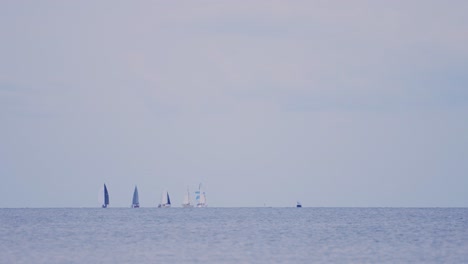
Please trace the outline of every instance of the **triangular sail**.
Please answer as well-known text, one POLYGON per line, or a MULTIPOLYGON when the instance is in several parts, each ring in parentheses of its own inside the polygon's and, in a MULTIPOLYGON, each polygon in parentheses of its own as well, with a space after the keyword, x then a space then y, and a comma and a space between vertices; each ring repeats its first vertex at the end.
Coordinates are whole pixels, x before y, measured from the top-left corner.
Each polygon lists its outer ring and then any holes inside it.
POLYGON ((104 183, 104 202, 102 206, 103 208, 107 208, 107 207, 109 204, 109 194, 106 186, 104 183))
POLYGON ((167 191, 164 191, 162 194, 161 199, 161 203, 157 206, 160 207, 170 207, 171 205, 170 199, 169 195, 167 191))
POLYGON ((195 191, 195 199, 198 205, 200 202, 200 191, 198 190, 199 191, 195 191))
POLYGON ((198 191, 195 192, 197 204, 197 207, 206 207, 206 197, 205 192, 201 190, 201 184, 200 182, 198 191))
POLYGON ((139 206, 139 198, 137 186, 135 186, 134 193, 133 192, 132 207, 134 208, 138 208, 139 206))
POLYGON ((185 195, 184 194, 184 199, 182 205, 182 207, 189 208, 194 206, 191 204, 190 193, 189 188, 187 188, 187 191, 185 195))
POLYGON ((206 197, 205 192, 203 192, 200 198, 201 205, 202 204, 206 204, 206 197))
POLYGON ((161 198, 161 205, 167 204, 167 197, 166 192, 163 192, 161 198))
POLYGON ((187 192, 184 197, 183 204, 188 204, 186 205, 190 204, 190 194, 188 189, 187 188, 187 192))

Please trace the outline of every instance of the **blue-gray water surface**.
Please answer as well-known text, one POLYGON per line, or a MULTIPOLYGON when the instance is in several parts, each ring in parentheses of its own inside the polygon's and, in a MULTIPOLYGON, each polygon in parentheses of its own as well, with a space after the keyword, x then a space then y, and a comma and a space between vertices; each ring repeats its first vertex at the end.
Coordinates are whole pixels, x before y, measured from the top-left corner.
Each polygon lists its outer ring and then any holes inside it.
POLYGON ((116 208, 98 209, 85 208, 81 209, 0 209, 0 263, 468 263, 468 208, 170 208, 166 209, 150 208, 116 208))

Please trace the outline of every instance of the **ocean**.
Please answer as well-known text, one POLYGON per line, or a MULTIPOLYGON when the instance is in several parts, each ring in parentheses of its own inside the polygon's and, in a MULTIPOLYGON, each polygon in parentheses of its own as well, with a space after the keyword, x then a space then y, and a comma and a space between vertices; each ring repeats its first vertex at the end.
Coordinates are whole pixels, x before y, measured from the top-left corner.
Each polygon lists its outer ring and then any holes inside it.
POLYGON ((136 209, 120 208, 0 209, 0 263, 468 263, 468 208, 268 208, 140 208, 136 209))

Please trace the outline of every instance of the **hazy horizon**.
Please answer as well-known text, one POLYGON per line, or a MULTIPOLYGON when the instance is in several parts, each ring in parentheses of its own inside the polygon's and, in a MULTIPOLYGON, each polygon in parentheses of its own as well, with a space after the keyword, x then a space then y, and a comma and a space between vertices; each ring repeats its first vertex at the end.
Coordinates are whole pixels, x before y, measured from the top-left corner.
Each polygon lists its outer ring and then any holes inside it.
POLYGON ((300 200, 304 207, 468 207, 468 21, 466 1, 256 1, 242 3, 230 1, 138 1, 73 1, 4 1, 0 10, 0 187, 0 207, 99 207, 98 191, 105 182, 110 192, 111 207, 130 207, 134 185, 138 186, 142 208, 158 206, 162 190, 168 190, 174 206, 180 206, 187 187, 193 192, 203 183, 209 207, 290 207, 300 200))

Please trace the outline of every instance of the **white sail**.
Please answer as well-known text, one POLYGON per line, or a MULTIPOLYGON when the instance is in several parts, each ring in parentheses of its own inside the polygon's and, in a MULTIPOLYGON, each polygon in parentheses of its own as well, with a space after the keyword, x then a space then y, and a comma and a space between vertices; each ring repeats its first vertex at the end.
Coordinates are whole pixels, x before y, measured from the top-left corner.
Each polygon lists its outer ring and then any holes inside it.
POLYGON ((162 207, 171 207, 171 204, 169 194, 167 191, 164 191, 162 194, 161 199, 161 203, 157 206, 161 208, 162 207))
POLYGON ((200 203, 206 205, 206 196, 205 192, 203 192, 200 198, 200 203))
POLYGON ((206 196, 205 192, 201 190, 201 182, 199 185, 199 190, 195 192, 196 195, 197 207, 205 207, 207 206, 206 201, 206 196))
POLYGON ((103 186, 99 189, 98 194, 98 203, 101 205, 105 204, 104 203, 105 198, 104 197, 104 188, 103 186))
POLYGON ((183 204, 182 202, 182 207, 193 207, 192 203, 191 205, 190 194, 189 190, 187 187, 187 191, 184 197, 183 204))
POLYGON ((195 191, 195 199, 197 204, 201 203, 200 202, 200 191, 195 191))

